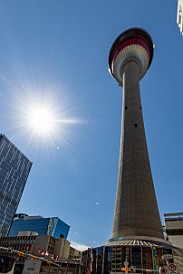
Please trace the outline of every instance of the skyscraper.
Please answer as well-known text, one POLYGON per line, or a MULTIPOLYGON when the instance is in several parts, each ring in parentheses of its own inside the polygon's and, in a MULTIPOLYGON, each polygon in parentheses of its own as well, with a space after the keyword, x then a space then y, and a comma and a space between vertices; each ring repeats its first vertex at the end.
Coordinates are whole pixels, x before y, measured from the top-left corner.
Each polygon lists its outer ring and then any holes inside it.
POLYGON ((145 74, 151 63, 153 56, 153 44, 149 35, 143 30, 135 28, 126 31, 119 36, 112 45, 109 56, 109 68, 112 75, 123 88, 123 110, 121 132, 120 155, 117 192, 116 197, 116 202, 113 227, 113 239, 133 237, 134 238, 154 240, 153 238, 163 239, 163 233, 155 194, 149 160, 143 120, 139 81, 145 74))
POLYGON ((9 230, 15 213, 17 208, 25 186, 26 181, 28 177, 32 164, 27 158, 27 157, 22 154, 4 135, 0 134, 0 236, 7 236, 9 230))

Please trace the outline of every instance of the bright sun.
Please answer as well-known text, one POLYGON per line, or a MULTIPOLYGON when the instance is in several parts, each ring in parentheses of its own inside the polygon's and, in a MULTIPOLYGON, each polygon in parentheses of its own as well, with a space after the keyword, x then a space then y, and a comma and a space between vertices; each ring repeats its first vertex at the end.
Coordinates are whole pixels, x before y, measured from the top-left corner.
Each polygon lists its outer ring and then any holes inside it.
POLYGON ((16 122, 16 129, 21 129, 21 133, 25 134, 26 138, 28 144, 31 143, 38 145, 39 144, 46 145, 47 148, 50 143, 55 143, 58 149, 63 143, 68 144, 70 139, 72 135, 70 131, 69 127, 75 124, 81 123, 81 120, 74 118, 68 117, 68 114, 72 112, 69 110, 68 101, 60 96, 56 96, 53 91, 44 93, 27 89, 27 90, 22 97, 19 92, 19 94, 14 101, 15 109, 15 114, 14 118, 16 122))
POLYGON ((55 115, 52 110, 47 107, 43 105, 36 105, 38 106, 34 106, 32 109, 31 108, 27 114, 27 122, 30 126, 35 131, 39 134, 49 134, 54 130, 55 122, 56 124, 56 119, 55 115))

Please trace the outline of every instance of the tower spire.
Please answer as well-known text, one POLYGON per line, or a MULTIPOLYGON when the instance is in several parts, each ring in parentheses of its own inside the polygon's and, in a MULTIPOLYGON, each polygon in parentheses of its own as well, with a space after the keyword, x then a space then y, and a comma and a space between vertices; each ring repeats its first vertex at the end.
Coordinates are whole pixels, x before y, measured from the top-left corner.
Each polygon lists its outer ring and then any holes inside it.
POLYGON ((118 179, 112 236, 114 240, 120 238, 127 239, 131 238, 146 239, 164 239, 153 182, 149 160, 141 105, 139 80, 144 76, 150 65, 153 57, 153 43, 148 33, 141 29, 133 28, 124 32, 115 40, 110 51, 109 58, 109 68, 112 75, 123 88, 123 109, 121 130, 120 153, 118 179))

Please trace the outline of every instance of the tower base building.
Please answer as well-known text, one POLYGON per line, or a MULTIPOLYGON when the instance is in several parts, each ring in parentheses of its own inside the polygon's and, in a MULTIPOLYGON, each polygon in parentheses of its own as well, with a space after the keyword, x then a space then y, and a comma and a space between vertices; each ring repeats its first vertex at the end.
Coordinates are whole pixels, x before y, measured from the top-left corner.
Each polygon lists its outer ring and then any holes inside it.
POLYGON ((146 273, 155 274, 161 273, 161 269, 166 269, 166 273, 170 273, 167 268, 174 263, 176 265, 176 269, 175 273, 182 274, 183 251, 168 244, 164 244, 160 245, 151 242, 135 240, 128 240, 122 241, 117 241, 109 242, 102 246, 90 249, 84 252, 82 258, 82 274, 106 274, 139 273, 146 273))

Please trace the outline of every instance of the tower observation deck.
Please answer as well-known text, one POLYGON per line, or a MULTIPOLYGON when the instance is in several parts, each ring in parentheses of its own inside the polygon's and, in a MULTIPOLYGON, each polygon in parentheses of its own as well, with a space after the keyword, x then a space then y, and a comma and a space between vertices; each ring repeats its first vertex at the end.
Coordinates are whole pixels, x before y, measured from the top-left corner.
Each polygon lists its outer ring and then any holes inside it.
POLYGON ((109 69, 112 75, 123 89, 123 102, 120 149, 118 180, 112 237, 112 240, 132 239, 147 240, 158 242, 164 242, 164 238, 157 203, 150 166, 147 146, 141 105, 139 81, 144 76, 150 65, 153 57, 153 43, 148 33, 140 28, 133 28, 122 33, 114 42, 110 51, 109 58, 109 69))

